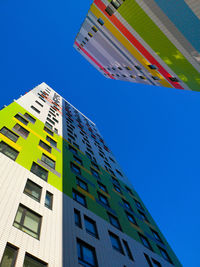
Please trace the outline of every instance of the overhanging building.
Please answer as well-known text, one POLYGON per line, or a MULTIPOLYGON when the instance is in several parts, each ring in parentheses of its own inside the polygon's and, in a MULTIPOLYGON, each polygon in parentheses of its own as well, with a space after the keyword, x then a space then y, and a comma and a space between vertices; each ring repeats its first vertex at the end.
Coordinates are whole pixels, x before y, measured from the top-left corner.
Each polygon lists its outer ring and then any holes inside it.
POLYGON ((1 115, 0 126, 0 165, 1 169, 0 188, 0 267, 76 267, 80 266, 91 267, 155 267, 168 267, 173 266, 180 267, 181 265, 135 190, 123 172, 97 128, 95 124, 46 84, 42 83, 0 111, 1 115))
POLYGON ((174 1, 152 0, 94 0, 88 13, 75 40, 74 47, 99 71, 106 77, 111 79, 127 81, 152 85, 200 91, 200 15, 199 0, 187 1, 182 0, 174 1))

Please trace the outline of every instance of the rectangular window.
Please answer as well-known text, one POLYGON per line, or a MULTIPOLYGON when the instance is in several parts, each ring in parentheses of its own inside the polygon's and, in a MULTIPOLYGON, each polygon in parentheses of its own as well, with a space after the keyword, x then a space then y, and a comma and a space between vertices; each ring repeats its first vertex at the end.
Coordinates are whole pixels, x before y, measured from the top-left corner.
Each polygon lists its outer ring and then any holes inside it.
POLYGON ((48 136, 46 136, 46 139, 52 146, 57 147, 57 142, 53 140, 53 139, 48 136))
POLYGON ((98 181, 98 185, 100 189, 107 193, 108 193, 106 186, 99 182, 98 181))
POLYGON ((104 25, 104 21, 100 18, 97 20, 100 25, 103 26, 104 25))
POLYGON ((132 191, 129 187, 125 186, 125 187, 127 191, 128 193, 129 191, 129 195, 130 193, 133 197, 133 192, 132 191))
POLYGON ((28 179, 24 190, 24 193, 35 200, 39 202, 40 202, 41 195, 42 189, 40 186, 28 179))
POLYGON ((42 161, 50 167, 50 168, 55 169, 55 161, 50 158, 44 154, 42 154, 42 156, 41 161, 42 161))
POLYGON ((92 159, 92 156, 86 151, 85 153, 88 158, 91 159, 92 159))
POLYGON ((111 4, 116 8, 114 9, 118 9, 121 5, 120 1, 116 0, 111 0, 111 4))
POLYGON ((78 258, 79 264, 80 264, 85 267, 98 267, 97 259, 95 251, 95 248, 82 241, 79 239, 77 239, 77 248, 78 258))
POLYGON ((27 253, 25 255, 24 264, 23 262, 23 267, 46 267, 48 266, 47 263, 44 262, 38 259, 27 253))
POLYGON ((19 152, 4 142, 2 140, 0 143, 0 152, 2 153, 11 159, 15 161, 19 153, 19 152))
POLYGON ((121 230, 121 228, 118 218, 109 213, 107 213, 109 218, 109 220, 111 224, 112 225, 118 229, 121 230))
POLYGON ((90 168, 92 174, 95 178, 99 179, 100 177, 98 172, 92 168, 90 168))
POLYGON ((134 260, 130 249, 127 241, 123 240, 122 239, 126 253, 129 258, 129 259, 133 261, 134 260))
POLYGON ((32 105, 31 104, 31 108, 36 112, 39 114, 41 112, 39 110, 32 105))
POLYGON ((19 135, 25 138, 27 138, 29 134, 29 131, 25 129, 25 128, 18 124, 16 124, 13 128, 19 135))
POLYGON ((70 163, 71 169, 72 171, 77 174, 81 175, 81 171, 80 168, 73 163, 72 162, 70 163))
POLYGON ((37 239, 39 239, 41 224, 42 217, 38 214, 24 206, 20 204, 15 218, 14 223, 13 225, 17 228, 28 234, 37 239))
POLYGON ((69 150, 73 153, 77 155, 77 150, 73 147, 70 145, 68 145, 69 150))
POLYGON ((172 261, 169 256, 166 250, 162 248, 159 246, 158 247, 159 249, 161 254, 164 259, 172 264, 173 264, 172 261))
POLYGON ((46 120, 45 125, 46 126, 50 129, 53 130, 53 126, 48 122, 46 120))
POLYGON ((48 171, 44 169, 44 168, 37 164, 38 163, 33 162, 31 169, 32 174, 33 173, 42 179, 46 181, 47 181, 48 173, 48 171))
POLYGON ((34 124, 36 121, 36 119, 35 119, 30 115, 27 113, 24 114, 24 115, 30 122, 34 124))
POLYGON ((36 103, 40 106, 43 107, 43 106, 40 102, 36 100, 35 103, 36 103))
POLYGON ((147 222, 149 222, 146 215, 145 214, 145 213, 139 210, 138 211, 139 215, 140 213, 141 218, 147 222))
POLYGON ((28 121, 18 114, 16 114, 15 117, 17 119, 21 122, 26 125, 28 124, 28 121))
POLYGON ((112 178, 113 183, 119 187, 120 187, 120 184, 118 180, 113 177, 112 178))
POLYGON ((49 129, 46 127, 44 127, 44 131, 45 131, 52 136, 53 136, 53 132, 49 129))
POLYGON ((137 225, 136 221, 133 215, 129 213, 126 211, 126 214, 129 221, 134 224, 137 225))
POLYGON ((121 188, 114 184, 113 185, 113 186, 115 190, 116 191, 121 194, 122 194, 121 188))
POLYGON ((122 199, 122 201, 124 205, 125 208, 131 211, 132 211, 132 209, 130 205, 126 200, 122 199))
POLYGON ((88 187, 87 183, 83 181, 77 177, 76 180, 77 185, 83 189, 83 190, 88 191, 88 187))
POLYGON ((79 191, 73 190, 73 199, 83 206, 86 207, 87 207, 86 200, 85 196, 78 192, 79 191))
POLYGON ((97 164, 95 162, 91 161, 92 166, 96 168, 98 171, 99 169, 99 168, 97 164))
POLYGON ((47 144, 41 140, 40 139, 39 146, 40 146, 44 149, 50 153, 51 153, 51 149, 53 149, 47 144))
POLYGON ((153 250, 148 239, 144 236, 142 234, 138 233, 141 241, 144 246, 149 249, 153 251, 153 250))
POLYGON ((82 228, 81 218, 80 211, 79 211, 76 209, 74 209, 74 215, 75 225, 79 227, 80 228, 82 228))
POLYGON ((137 208, 144 210, 144 209, 141 204, 140 202, 135 199, 134 200, 136 204, 137 208))
POLYGON ((55 125, 55 122, 51 120, 51 119, 47 117, 47 121, 54 125, 55 125))
POLYGON ((163 243, 162 240, 159 235, 156 231, 150 228, 151 231, 155 239, 160 242, 163 243))
POLYGON ((4 135, 8 138, 14 142, 16 142, 18 140, 19 136, 14 133, 6 127, 3 127, 0 131, 0 133, 4 135))
POLYGON ((97 191, 98 195, 99 201, 103 204, 109 207, 109 203, 107 197, 106 197, 102 194, 98 192, 97 191))
POLYGON ((86 232, 95 237, 98 238, 98 233, 97 231, 96 222, 94 221, 90 218, 86 216, 84 216, 84 219, 86 232))
POLYGON ((0 267, 13 267, 15 266, 18 250, 17 248, 12 245, 8 243, 7 244, 4 251, 0 265, 0 267))
POLYGON ((112 246, 114 249, 123 254, 124 254, 120 240, 118 236, 109 231, 109 234, 112 246))
POLYGON ((45 203, 45 207, 46 207, 52 210, 53 202, 53 194, 47 191, 46 190, 45 203))
POLYGON ((73 156, 75 161, 76 161, 76 163, 80 164, 78 165, 83 165, 83 163, 81 159, 75 156, 73 156))

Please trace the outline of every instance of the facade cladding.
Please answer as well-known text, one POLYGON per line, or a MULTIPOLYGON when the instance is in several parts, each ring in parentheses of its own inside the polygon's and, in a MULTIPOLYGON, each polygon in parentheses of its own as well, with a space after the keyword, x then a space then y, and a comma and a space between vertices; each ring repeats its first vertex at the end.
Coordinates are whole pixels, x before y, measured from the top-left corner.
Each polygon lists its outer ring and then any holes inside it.
POLYGON ((1 110, 0 131, 0 162, 1 168, 0 191, 1 214, 0 219, 0 267, 34 267, 38 266, 61 267, 87 266, 124 267, 181 266, 178 260, 138 195, 128 180, 96 127, 96 125, 47 85, 43 83, 1 110))
POLYGON ((107 78, 159 86, 171 87, 173 88, 200 91, 200 15, 199 0, 186 1, 182 0, 173 1, 159 0, 94 0, 83 24, 75 40, 74 47, 95 67, 107 78))

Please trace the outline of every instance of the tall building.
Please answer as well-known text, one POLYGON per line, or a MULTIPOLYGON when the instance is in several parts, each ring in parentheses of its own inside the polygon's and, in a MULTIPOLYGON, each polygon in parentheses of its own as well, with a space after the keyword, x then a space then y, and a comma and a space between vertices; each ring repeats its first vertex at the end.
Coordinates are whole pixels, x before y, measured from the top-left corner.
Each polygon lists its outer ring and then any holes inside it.
POLYGON ((140 198, 127 178, 94 123, 46 84, 42 83, 1 110, 0 131, 0 165, 1 169, 0 186, 0 267, 44 267, 76 267, 80 266, 91 267, 150 267, 155 266, 160 267, 181 266, 181 265, 140 198))
POLYGON ((146 84, 198 91, 200 91, 200 9, 199 0, 180 0, 176 1, 152 0, 94 0, 88 13, 75 40, 74 47, 99 71, 107 78, 146 84))

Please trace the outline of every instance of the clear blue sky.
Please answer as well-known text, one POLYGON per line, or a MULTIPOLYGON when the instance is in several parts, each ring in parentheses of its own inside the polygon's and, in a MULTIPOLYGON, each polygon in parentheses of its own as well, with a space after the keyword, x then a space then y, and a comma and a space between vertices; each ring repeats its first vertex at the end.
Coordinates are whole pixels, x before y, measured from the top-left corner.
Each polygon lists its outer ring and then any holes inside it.
POLYGON ((0 26, 1 30, 0 53, 0 81, 1 91, 0 106, 8 104, 25 92, 43 81, 57 91, 87 116, 96 123, 99 129, 124 170, 143 200, 182 263, 186 267, 199 267, 200 235, 200 214, 199 210, 200 196, 199 192, 200 178, 200 93, 126 83, 107 79, 102 76, 83 58, 73 49, 73 41, 93 0, 83 1, 79 0, 73 1, 31 0, 11 1, 1 0, 0 5, 0 26))

